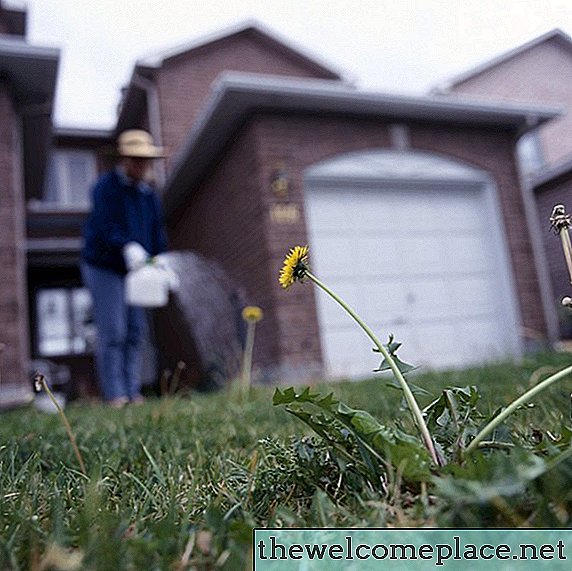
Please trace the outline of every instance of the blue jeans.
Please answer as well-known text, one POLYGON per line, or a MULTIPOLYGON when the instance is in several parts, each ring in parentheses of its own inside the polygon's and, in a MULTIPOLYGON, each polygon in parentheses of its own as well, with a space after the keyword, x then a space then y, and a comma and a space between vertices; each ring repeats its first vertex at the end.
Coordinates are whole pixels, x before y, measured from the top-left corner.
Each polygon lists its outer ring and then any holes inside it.
POLYGON ((82 262, 81 269, 83 280, 91 294, 93 302, 93 315, 98 334, 96 352, 96 361, 100 388, 104 399, 108 401, 123 397, 132 400, 140 396, 141 378, 142 345, 145 322, 144 308, 126 305, 124 292, 125 278, 117 273, 82 262))

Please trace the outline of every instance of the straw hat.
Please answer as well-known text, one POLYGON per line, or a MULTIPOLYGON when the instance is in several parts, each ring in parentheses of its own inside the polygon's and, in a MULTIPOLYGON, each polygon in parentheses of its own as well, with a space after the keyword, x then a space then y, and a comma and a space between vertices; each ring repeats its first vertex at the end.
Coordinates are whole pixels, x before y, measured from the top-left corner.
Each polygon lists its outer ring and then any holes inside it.
POLYGON ((165 156, 163 148, 154 145, 152 137, 147 131, 136 129, 131 129, 121 133, 118 138, 118 151, 120 155, 124 157, 141 158, 160 158, 165 156))

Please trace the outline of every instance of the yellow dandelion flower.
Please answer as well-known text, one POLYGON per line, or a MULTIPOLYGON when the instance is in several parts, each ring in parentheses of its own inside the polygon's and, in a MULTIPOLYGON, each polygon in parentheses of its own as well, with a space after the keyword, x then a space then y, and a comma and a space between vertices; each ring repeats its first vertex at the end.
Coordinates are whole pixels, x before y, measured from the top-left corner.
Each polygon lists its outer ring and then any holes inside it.
POLYGON ((309 250, 308 246, 297 246, 291 248, 284 261, 283 267, 280 272, 279 281, 283 288, 286 289, 292 285, 295 281, 302 280, 309 268, 308 265, 308 256, 309 250))
POLYGON ((263 312, 261 308, 257 306, 245 306, 242 311, 242 317, 245 321, 250 322, 256 322, 260 321, 263 317, 263 312))

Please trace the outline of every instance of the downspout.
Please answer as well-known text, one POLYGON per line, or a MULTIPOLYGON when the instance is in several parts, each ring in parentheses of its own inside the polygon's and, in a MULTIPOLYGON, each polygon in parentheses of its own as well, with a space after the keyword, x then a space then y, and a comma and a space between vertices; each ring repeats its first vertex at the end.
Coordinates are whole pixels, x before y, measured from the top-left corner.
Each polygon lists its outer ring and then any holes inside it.
MULTIPOLYGON (((559 338, 559 324, 549 271, 544 249, 539 218, 530 177, 527 177, 524 173, 517 155, 515 146, 515 158, 523 201, 526 221, 530 236, 533 253, 534 265, 538 279, 542 306, 544 313, 547 328, 548 342, 553 345, 559 338)), ((534 116, 528 116, 525 127, 520 129, 517 135, 517 140, 532 128, 538 128, 538 118, 534 116)))
MULTIPOLYGON (((148 79, 134 72, 131 80, 134 85, 142 89, 146 92, 147 100, 147 108, 150 131, 153 137, 155 144, 159 146, 163 146, 159 95, 156 84, 148 79)), ((154 173, 158 189, 162 191, 166 180, 165 163, 164 159, 154 160, 154 173)))

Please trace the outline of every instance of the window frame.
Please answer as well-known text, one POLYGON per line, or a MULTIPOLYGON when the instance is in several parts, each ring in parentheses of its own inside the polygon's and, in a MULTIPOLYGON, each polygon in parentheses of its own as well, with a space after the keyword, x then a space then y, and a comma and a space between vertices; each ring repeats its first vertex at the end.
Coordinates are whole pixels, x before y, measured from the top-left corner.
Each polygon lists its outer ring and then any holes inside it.
POLYGON ((57 148, 52 150, 48 168, 53 170, 53 175, 48 174, 46 181, 46 185, 51 182, 56 186, 53 190, 53 198, 48 199, 47 187, 44 192, 44 198, 41 206, 55 209, 80 210, 85 210, 89 208, 90 201, 89 190, 95 182, 98 173, 97 166, 97 158, 95 152, 87 149, 67 148, 57 148), (87 169, 86 178, 88 182, 85 200, 81 202, 73 200, 70 161, 75 157, 81 157, 86 160, 87 169))
POLYGON ((75 356, 83 356, 93 354, 93 347, 85 328, 77 325, 79 321, 76 316, 77 309, 75 305, 74 298, 77 294, 76 292, 85 292, 89 297, 89 292, 86 287, 80 286, 54 285, 50 286, 48 285, 37 288, 34 293, 34 312, 35 316, 34 333, 34 342, 33 353, 38 358, 55 358, 75 356), (67 328, 67 334, 65 337, 68 349, 65 351, 58 352, 46 351, 41 345, 47 340, 53 340, 64 339, 64 336, 56 336, 52 337, 44 335, 43 326, 43 318, 40 308, 40 298, 43 292, 48 292, 51 291, 64 292, 65 296, 65 317, 67 328), (80 350, 76 350, 74 346, 78 339, 83 340, 84 347, 80 350))

